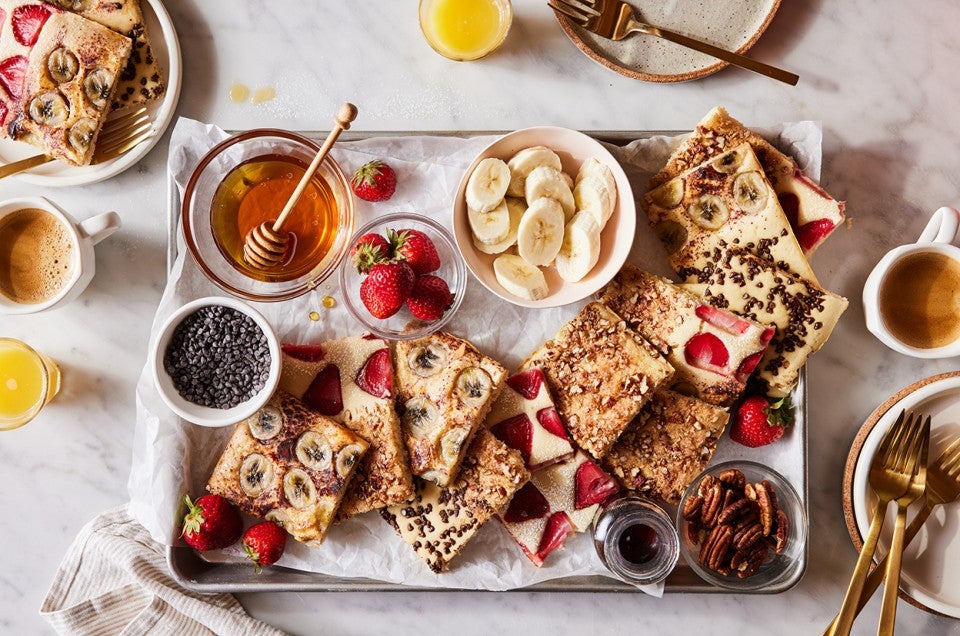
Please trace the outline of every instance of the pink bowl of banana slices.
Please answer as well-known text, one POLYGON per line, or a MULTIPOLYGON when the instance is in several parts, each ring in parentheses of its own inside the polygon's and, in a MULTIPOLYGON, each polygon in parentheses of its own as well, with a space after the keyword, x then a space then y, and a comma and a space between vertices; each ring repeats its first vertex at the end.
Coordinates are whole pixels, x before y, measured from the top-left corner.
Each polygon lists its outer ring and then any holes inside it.
POLYGON ((556 127, 534 127, 511 132, 492 143, 479 154, 465 172, 457 191, 453 209, 454 238, 468 268, 489 291, 509 302, 525 307, 544 308, 569 304, 590 296, 611 280, 625 262, 635 236, 636 212, 632 189, 621 166, 601 143, 578 131, 556 127))

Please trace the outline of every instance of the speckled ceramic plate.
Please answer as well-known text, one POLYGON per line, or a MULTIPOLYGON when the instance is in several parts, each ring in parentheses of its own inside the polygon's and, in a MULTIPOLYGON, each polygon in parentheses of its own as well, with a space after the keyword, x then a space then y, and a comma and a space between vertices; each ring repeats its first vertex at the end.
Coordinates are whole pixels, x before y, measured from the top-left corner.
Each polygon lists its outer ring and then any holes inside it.
MULTIPOLYGON (((634 7, 645 22, 692 37, 741 54, 750 49, 766 29, 779 7, 780 0, 630 0, 630 4, 634 7)), ((728 63, 657 37, 643 34, 634 34, 618 42, 599 37, 577 26, 568 18, 558 13, 557 17, 562 28, 577 47, 602 66, 631 78, 654 82, 678 82, 704 77, 725 68, 728 63)))
MULTIPOLYGON (((867 484, 870 463, 882 437, 903 409, 931 416, 930 461, 934 461, 953 440, 960 436, 960 373, 954 372, 926 378, 898 392, 873 412, 856 436, 847 460, 843 486, 844 510, 849 533, 856 547, 860 549, 877 499, 867 484)), ((901 598, 922 609, 960 619, 960 543, 960 502, 953 502, 936 508, 915 539, 904 551, 900 590, 901 598)), ((881 557, 889 547, 896 507, 890 505, 878 545, 878 553, 881 557)), ((908 514, 908 523, 916 509, 916 504, 908 514)))

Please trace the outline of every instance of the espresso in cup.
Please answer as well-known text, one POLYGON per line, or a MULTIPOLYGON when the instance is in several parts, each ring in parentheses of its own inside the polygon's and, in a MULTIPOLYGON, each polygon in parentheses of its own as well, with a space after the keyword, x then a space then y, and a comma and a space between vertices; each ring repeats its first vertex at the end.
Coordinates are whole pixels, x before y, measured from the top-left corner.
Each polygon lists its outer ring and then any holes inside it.
POLYGON ((60 219, 47 211, 39 208, 24 208, 9 213, 0 218, 0 294, 16 303, 28 305, 41 304, 57 296, 73 278, 77 259, 77 255, 71 231, 60 219))
POLYGON ((909 346, 921 349, 931 349, 946 346, 960 339, 960 263, 949 255, 935 251, 918 251, 904 255, 893 263, 881 282, 879 292, 879 312, 884 325, 895 338, 909 346))

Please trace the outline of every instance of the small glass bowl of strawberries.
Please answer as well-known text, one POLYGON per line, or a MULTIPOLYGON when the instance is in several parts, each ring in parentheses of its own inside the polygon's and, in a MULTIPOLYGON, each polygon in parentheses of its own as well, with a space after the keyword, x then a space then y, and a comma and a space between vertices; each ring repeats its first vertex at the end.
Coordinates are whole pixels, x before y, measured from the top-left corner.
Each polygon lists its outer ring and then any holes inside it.
POLYGON ((340 268, 340 285, 344 302, 350 313, 370 331, 383 338, 397 340, 418 338, 441 329, 451 318, 464 298, 467 272, 450 232, 432 218, 413 213, 395 213, 378 217, 358 230, 352 239, 350 250, 340 268))

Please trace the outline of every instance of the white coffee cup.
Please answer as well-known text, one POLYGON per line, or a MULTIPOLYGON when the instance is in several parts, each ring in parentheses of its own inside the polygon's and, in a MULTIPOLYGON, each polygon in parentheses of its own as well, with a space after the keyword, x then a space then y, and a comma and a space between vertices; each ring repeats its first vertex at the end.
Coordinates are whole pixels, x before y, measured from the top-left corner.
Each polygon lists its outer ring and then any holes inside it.
MULTIPOLYGON (((39 302, 20 302, 6 293, 0 280, 0 314, 26 314, 40 312, 64 305, 79 296, 93 278, 95 271, 95 261, 94 246, 121 227, 120 217, 114 212, 106 212, 80 222, 54 203, 43 197, 26 197, 0 202, 0 228, 6 220, 12 222, 8 217, 18 211, 36 209, 44 211, 63 228, 65 240, 70 243, 68 267, 63 268, 68 274, 56 290, 39 302)), ((7 272, 0 272, 0 276, 6 276, 7 272)), ((0 247, 4 237, 0 235, 0 247)))
POLYGON ((960 211, 949 207, 941 207, 932 216, 916 243, 900 246, 888 252, 873 269, 864 286, 863 301, 867 329, 892 350, 919 358, 946 358, 960 355, 960 248, 956 244, 960 222, 960 211))

